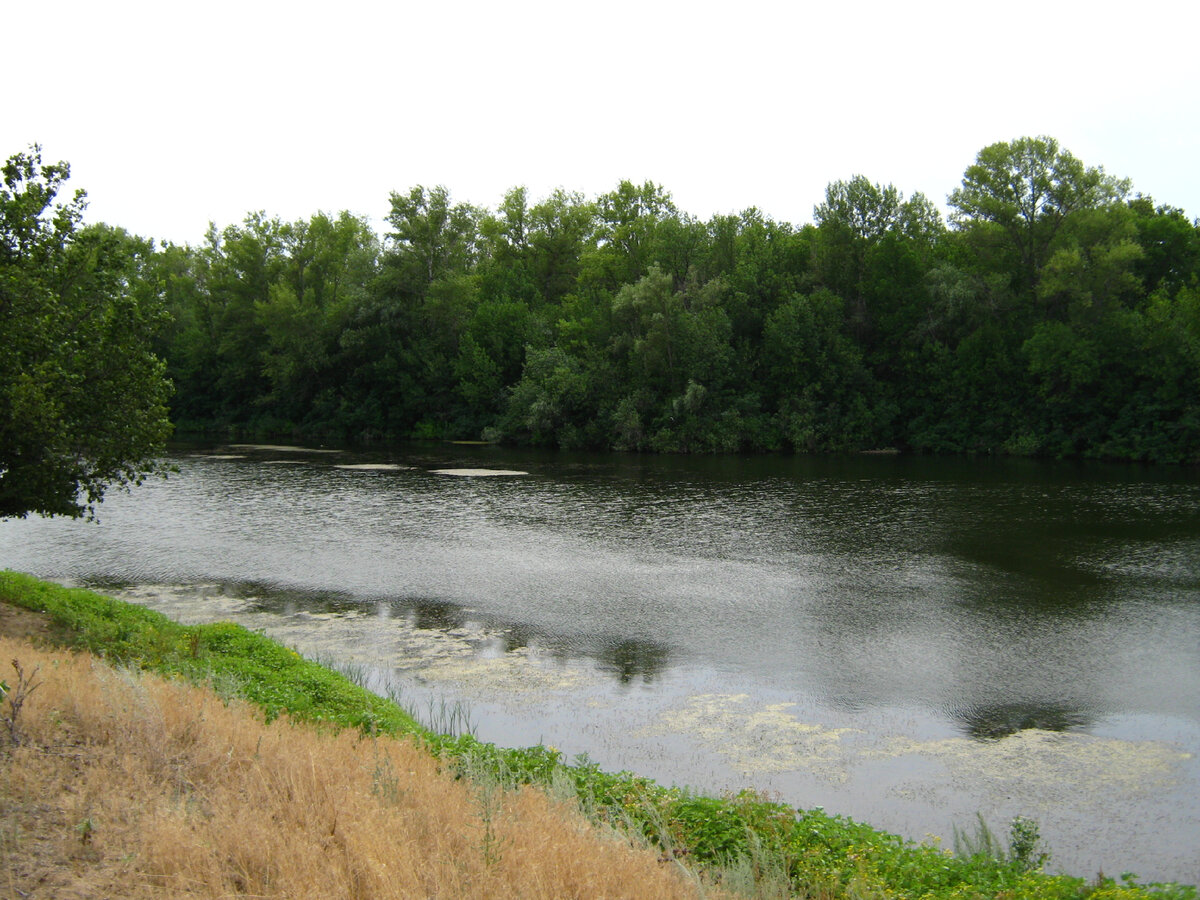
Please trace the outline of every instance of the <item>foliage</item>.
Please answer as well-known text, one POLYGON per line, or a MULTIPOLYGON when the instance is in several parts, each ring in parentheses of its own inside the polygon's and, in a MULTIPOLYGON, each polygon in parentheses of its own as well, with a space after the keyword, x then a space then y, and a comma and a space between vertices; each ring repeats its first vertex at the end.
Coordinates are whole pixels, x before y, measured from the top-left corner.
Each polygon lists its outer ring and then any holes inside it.
POLYGON ((1087 167, 1068 151, 1061 149, 1055 139, 1043 136, 993 144, 980 151, 974 164, 966 169, 962 187, 954 190, 948 199, 955 212, 952 221, 963 230, 978 232, 979 239, 1015 257, 1017 275, 1025 289, 1033 290, 1054 249, 1058 237, 1074 214, 1109 206, 1127 195, 1130 183, 1104 175, 1103 169, 1087 167))
POLYGON ((170 416, 183 429, 367 442, 415 437, 480 438, 550 446, 690 453, 788 449, 799 452, 842 452, 887 447, 937 453, 1007 453, 1179 462, 1200 461, 1200 229, 1179 210, 1130 193, 1130 185, 1080 161, 1048 137, 1024 137, 983 148, 951 196, 949 227, 929 200, 859 176, 831 182, 811 224, 798 228, 751 209, 701 222, 680 211, 662 185, 625 182, 593 199, 561 190, 539 200, 514 187, 493 211, 455 202, 442 186, 393 193, 384 237, 349 212, 286 223, 261 212, 209 234, 199 247, 154 246, 106 226, 81 227, 82 199, 53 205, 67 168, 19 154, 5 170, 0 328, 10 350, 0 362, 0 514, 31 510, 77 514, 110 483, 137 482, 149 469, 149 448, 165 434, 162 358, 176 386, 170 416))
POLYGON ((779 411, 778 421, 787 441, 799 452, 822 452, 860 449, 871 441, 877 392, 859 349, 845 332, 844 306, 839 297, 824 289, 807 296, 797 294, 768 317, 763 333, 763 359, 770 391, 779 411))
POLYGON ((155 460, 169 432, 166 403, 170 389, 162 363, 151 350, 152 341, 164 321, 162 299, 147 274, 155 255, 152 244, 105 225, 83 227, 84 193, 78 190, 71 200, 55 202, 70 174, 66 163, 43 164, 39 147, 11 156, 4 165, 0 201, 0 357, 0 517, 23 517, 29 514, 80 516, 91 511, 109 486, 135 484, 159 469, 155 460))
POLYGON ((365 442, 415 437, 501 440, 532 445, 689 453, 788 449, 798 452, 844 452, 885 447, 939 453, 1011 453, 1177 462, 1200 461, 1199 228, 1178 210, 1129 193, 1130 184, 1082 163, 1050 137, 1024 137, 983 148, 951 196, 948 226, 930 199, 858 176, 831 182, 811 224, 798 228, 751 209, 701 222, 680 211, 662 185, 626 182, 593 199, 561 190, 537 200, 522 186, 508 191, 494 211, 454 202, 444 186, 394 193, 383 239, 349 213, 285 223, 258 212, 194 248, 165 247, 145 267, 173 317, 156 345, 178 386, 171 414, 185 428, 365 442))
POLYGON ((1007 851, 994 835, 981 814, 978 814, 974 834, 954 828, 954 851, 957 858, 968 861, 977 860, 994 861, 1007 865, 1020 872, 1040 871, 1050 858, 1049 852, 1043 848, 1037 821, 1019 815, 1010 822, 1010 836, 1007 851))

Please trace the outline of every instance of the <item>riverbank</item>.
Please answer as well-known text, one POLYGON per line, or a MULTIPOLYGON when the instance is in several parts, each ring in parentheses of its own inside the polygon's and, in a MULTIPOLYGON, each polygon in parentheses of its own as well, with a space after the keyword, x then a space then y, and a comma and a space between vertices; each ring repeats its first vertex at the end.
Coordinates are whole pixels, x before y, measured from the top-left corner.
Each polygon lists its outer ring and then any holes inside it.
POLYGON ((682 870, 660 864, 656 853, 589 826, 570 806, 535 790, 501 791, 485 781, 457 780, 415 741, 296 725, 282 716, 267 725, 256 708, 182 681, 106 665, 90 654, 34 648, 30 643, 0 636, 0 657, 20 665, 4 674, 15 698, 28 689, 12 727, 0 739, 0 893, 8 897, 57 898, 254 897, 296 900, 433 896, 451 898, 663 897, 689 900, 704 894, 682 870))
MULTIPOLYGON (((941 848, 918 844, 818 810, 796 810, 748 792, 721 798, 703 797, 660 785, 628 773, 607 773, 582 758, 569 764, 550 746, 506 750, 463 736, 436 735, 418 724, 408 712, 262 636, 230 624, 184 626, 145 608, 7 572, 0 574, 0 601, 41 614, 45 631, 36 638, 88 650, 116 665, 207 685, 219 695, 254 704, 268 724, 283 717, 358 741, 396 735, 417 746, 446 773, 463 776, 479 797, 482 784, 493 797, 521 796, 523 786, 534 785, 559 796, 571 795, 580 812, 607 828, 615 826, 653 846, 656 866, 669 872, 686 866, 693 891, 719 883, 754 896, 893 897, 992 897, 1195 898, 1194 888, 1117 883, 1104 877, 1093 881, 1038 872, 1041 852, 1028 823, 1018 825, 1006 850, 978 835, 956 856, 941 848)), ((483 857, 489 854, 487 817, 481 813, 483 857)), ((648 889, 640 896, 662 896, 648 889)))

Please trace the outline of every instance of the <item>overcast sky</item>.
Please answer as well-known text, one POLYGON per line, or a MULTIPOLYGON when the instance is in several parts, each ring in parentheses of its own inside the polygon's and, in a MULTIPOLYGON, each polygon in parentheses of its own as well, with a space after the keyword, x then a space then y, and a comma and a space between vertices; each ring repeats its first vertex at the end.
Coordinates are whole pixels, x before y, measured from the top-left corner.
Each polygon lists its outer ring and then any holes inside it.
POLYGON ((755 206, 777 220, 808 223, 829 182, 858 174, 943 203, 982 146, 1026 135, 1051 134, 1085 163, 1132 180, 1134 189, 1200 217, 1200 66, 1195 47, 1200 7, 1184 2, 822 2, 526 2, 223 2, 1 2, 5 95, 0 104, 0 157, 40 142, 46 160, 72 163, 72 186, 88 190, 90 221, 105 221, 149 237, 197 244, 211 220, 224 227, 259 209, 289 220, 348 209, 381 227, 390 192, 444 183, 455 199, 494 208, 508 188, 524 184, 536 200, 559 186, 595 197, 625 178, 662 184, 682 210, 702 218, 755 206))

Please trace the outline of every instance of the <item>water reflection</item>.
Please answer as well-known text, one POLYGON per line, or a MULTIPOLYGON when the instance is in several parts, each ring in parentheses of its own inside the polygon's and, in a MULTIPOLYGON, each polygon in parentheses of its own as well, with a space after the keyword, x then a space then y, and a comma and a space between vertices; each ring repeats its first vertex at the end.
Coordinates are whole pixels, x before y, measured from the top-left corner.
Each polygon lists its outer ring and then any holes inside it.
MULTIPOLYGON (((649 684, 672 664, 672 651, 664 644, 622 636, 565 635, 560 631, 541 629, 504 617, 485 614, 460 604, 437 598, 357 598, 341 592, 310 591, 257 581, 158 586, 149 593, 152 602, 166 603, 168 613, 203 620, 202 606, 224 600, 234 601, 234 606, 220 608, 238 619, 249 617, 258 622, 264 614, 282 619, 325 620, 332 618, 370 618, 379 633, 389 628, 434 633, 448 640, 465 642, 475 656, 490 658, 532 650, 545 659, 566 662, 583 658, 595 661, 597 671, 611 675, 620 685, 649 684)), ((134 583, 120 579, 93 577, 80 580, 83 587, 124 596, 140 602, 145 599, 134 583)))
POLYGON ((599 655, 603 668, 614 673, 621 684, 629 684, 636 681, 650 683, 669 666, 672 655, 666 646, 652 642, 635 640, 626 638, 614 640, 603 645, 599 655))
POLYGON ((1185 636, 1200 631, 1200 485, 1183 470, 904 458, 678 458, 521 453, 498 448, 426 445, 367 454, 259 447, 176 457, 179 474, 103 504, 100 524, 35 521, 0 524, 0 563, 50 577, 217 584, 261 614, 377 615, 423 629, 486 642, 487 654, 532 650, 549 657, 589 660, 622 684, 652 684, 679 666, 699 666, 815 700, 831 709, 918 708, 975 735, 990 732, 962 709, 1006 710, 1021 705, 1062 710, 1061 720, 1077 728, 1130 712, 1197 718, 1200 665, 1185 636), (531 475, 512 479, 457 479, 430 474, 446 467, 521 470, 531 475))
POLYGON ((995 740, 1026 730, 1065 732, 1082 729, 1090 723, 1077 709, 1062 706, 1012 703, 993 707, 971 707, 957 712, 957 716, 963 724, 968 735, 974 738, 985 740, 995 740))
POLYGON ((413 627, 420 629, 448 632, 461 628, 467 619, 462 608, 451 603, 432 600, 421 600, 405 604, 392 603, 393 616, 398 609, 405 616, 413 627))

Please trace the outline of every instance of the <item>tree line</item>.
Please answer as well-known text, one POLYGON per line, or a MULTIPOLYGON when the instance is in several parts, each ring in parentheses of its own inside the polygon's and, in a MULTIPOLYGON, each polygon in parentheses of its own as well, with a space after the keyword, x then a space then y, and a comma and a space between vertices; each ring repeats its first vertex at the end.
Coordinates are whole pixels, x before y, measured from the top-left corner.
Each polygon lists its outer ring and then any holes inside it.
POLYGON ((776 451, 825 452, 875 448, 1179 461, 1200 456, 1200 230, 1182 211, 1131 193, 1130 184, 1085 165, 1048 137, 994 144, 981 151, 950 198, 948 223, 930 200, 858 177, 830 184, 811 224, 796 227, 750 210, 700 221, 679 210, 661 185, 624 183, 594 199, 561 190, 534 201, 523 187, 510 190, 495 211, 454 202, 443 186, 393 194, 383 237, 349 213, 287 223, 258 213, 222 231, 212 227, 201 247, 164 247, 153 259, 172 319, 157 345, 175 384, 174 419, 185 427, 267 431, 358 442, 414 437, 481 438, 527 444, 672 452, 776 451))
POLYGON ((393 193, 383 235, 346 211, 288 223, 259 212, 221 230, 212 225, 200 246, 152 246, 126 235, 136 267, 130 285, 160 298, 169 316, 153 340, 175 387, 170 416, 180 430, 283 434, 352 444, 435 437, 563 447, 672 452, 903 450, 1182 462, 1200 460, 1200 223, 1079 160, 1048 136, 998 143, 982 149, 948 199, 948 221, 928 198, 858 176, 830 184, 810 223, 795 227, 752 210, 700 220, 678 209, 663 186, 626 182, 593 199, 561 189, 540 199, 514 187, 494 211, 456 202, 442 186, 393 193))

